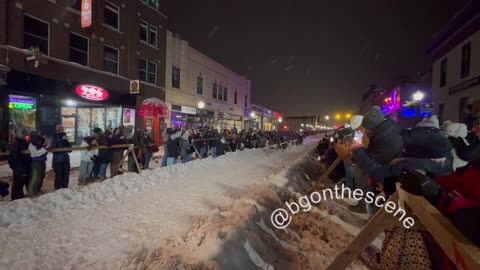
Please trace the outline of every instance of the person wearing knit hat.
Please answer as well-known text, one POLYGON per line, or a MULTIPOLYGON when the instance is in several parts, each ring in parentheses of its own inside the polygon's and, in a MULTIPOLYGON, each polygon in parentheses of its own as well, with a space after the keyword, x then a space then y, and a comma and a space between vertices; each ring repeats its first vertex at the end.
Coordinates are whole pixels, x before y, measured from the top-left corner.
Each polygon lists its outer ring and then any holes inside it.
POLYGON ((452 123, 447 126, 444 130, 449 140, 452 144, 455 150, 456 154, 461 159, 469 163, 472 159, 472 154, 480 148, 480 142, 474 134, 468 131, 466 125, 462 123, 452 123))
POLYGON ((435 128, 439 129, 440 128, 439 123, 439 121, 436 115, 432 115, 432 116, 425 118, 415 126, 418 127, 428 127, 435 128))
POLYGON ((361 115, 355 115, 351 118, 350 123, 350 125, 353 130, 357 130, 362 124, 362 121, 364 117, 361 115))
POLYGON ((373 106, 365 116, 363 117, 361 126, 362 125, 366 130, 372 130, 377 127, 385 121, 385 118, 379 106, 373 106))

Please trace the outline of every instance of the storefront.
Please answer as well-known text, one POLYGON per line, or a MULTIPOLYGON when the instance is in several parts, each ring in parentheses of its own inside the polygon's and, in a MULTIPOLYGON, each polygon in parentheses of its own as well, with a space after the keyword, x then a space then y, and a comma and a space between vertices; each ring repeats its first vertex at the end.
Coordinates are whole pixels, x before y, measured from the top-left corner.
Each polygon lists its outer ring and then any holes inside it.
POLYGON ((171 110, 170 125, 173 127, 182 127, 189 126, 194 128, 198 128, 205 124, 212 126, 215 124, 215 115, 213 111, 203 110, 191 107, 178 105, 173 105, 172 103, 171 110))
POLYGON ((85 136, 93 135, 93 128, 99 128, 103 131, 113 129, 123 125, 130 132, 135 129, 135 103, 127 103, 131 100, 99 86, 88 84, 67 84, 31 75, 25 81, 25 74, 18 72, 10 72, 8 78, 8 129, 10 134, 15 131, 22 135, 34 130, 46 137, 50 137, 54 134, 56 125, 63 125, 69 141, 76 145, 80 144, 85 136))
POLYGON ((222 113, 218 113, 218 117, 217 124, 218 128, 222 130, 227 129, 232 130, 230 129, 236 128, 238 131, 238 129, 242 129, 242 117, 237 115, 229 114, 221 112, 222 113))

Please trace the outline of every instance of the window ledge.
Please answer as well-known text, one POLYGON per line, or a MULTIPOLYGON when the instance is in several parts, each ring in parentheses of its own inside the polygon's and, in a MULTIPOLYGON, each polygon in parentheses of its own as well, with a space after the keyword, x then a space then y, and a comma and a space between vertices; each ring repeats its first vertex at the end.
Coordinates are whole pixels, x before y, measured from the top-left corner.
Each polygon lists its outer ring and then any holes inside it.
POLYGON ((146 46, 154 49, 159 50, 158 47, 159 46, 154 46, 142 40, 140 40, 140 43, 146 46))
POLYGON ((81 12, 75 9, 70 7, 66 7, 66 9, 76 14, 81 15, 81 12))
POLYGON ((168 17, 155 8, 151 6, 147 3, 146 3, 141 0, 140 0, 142 3, 143 4, 156 12, 162 16, 166 19, 168 19, 168 17))
POLYGON ((120 30, 113 27, 105 23, 102 23, 102 24, 104 27, 116 32, 120 34, 122 34, 124 33, 120 31, 120 30))

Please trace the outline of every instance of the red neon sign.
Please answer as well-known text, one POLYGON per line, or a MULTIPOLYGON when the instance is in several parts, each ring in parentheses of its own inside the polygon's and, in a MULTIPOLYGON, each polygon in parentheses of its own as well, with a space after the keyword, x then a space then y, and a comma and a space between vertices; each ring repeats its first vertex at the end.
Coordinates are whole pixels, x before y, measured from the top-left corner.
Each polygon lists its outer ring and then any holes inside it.
POLYGON ((101 101, 106 100, 109 96, 108 92, 102 88, 96 86, 83 84, 82 85, 78 85, 75 90, 76 90, 77 95, 78 95, 83 98, 94 101, 101 101))

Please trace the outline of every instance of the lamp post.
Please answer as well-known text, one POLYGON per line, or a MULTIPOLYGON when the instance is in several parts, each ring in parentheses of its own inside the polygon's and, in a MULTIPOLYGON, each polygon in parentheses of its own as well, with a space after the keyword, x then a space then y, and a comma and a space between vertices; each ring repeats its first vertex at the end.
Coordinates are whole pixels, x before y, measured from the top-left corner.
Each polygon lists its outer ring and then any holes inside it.
POLYGON ((420 103, 424 98, 424 93, 420 91, 416 91, 412 96, 412 97, 415 102, 416 109, 418 110, 417 121, 418 123, 421 119, 420 110, 420 103))
POLYGON ((203 129, 203 110, 205 106, 205 103, 203 101, 199 101, 197 105, 198 109, 200 109, 200 122, 202 126, 203 129))

